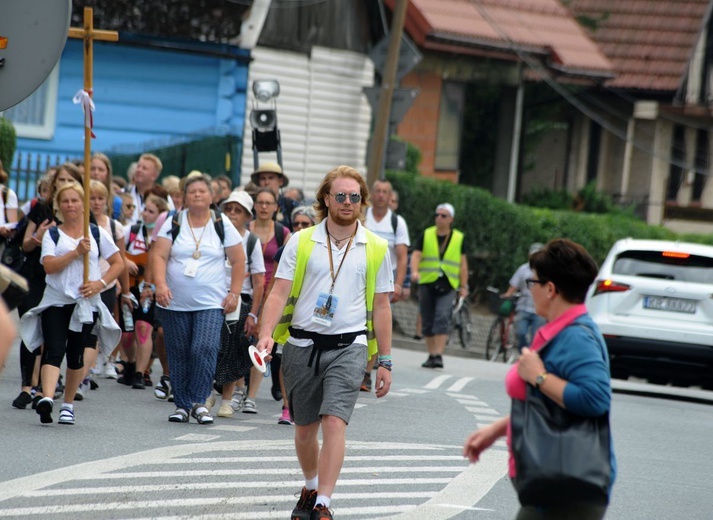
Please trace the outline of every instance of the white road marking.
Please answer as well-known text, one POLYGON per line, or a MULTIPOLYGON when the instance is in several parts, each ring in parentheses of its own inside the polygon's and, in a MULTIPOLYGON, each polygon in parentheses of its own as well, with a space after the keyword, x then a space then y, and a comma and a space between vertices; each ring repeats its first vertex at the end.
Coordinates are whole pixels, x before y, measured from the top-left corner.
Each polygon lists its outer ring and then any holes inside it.
POLYGON ((447 392, 458 392, 462 390, 468 383, 474 380, 474 378, 472 377, 461 377, 457 382, 450 386, 447 390, 447 392))
POLYGON ((391 390, 388 394, 389 396, 394 397, 401 397, 408 396, 409 394, 404 392, 392 391, 391 390))
POLYGON ((427 390, 419 388, 404 388, 399 390, 410 393, 419 394, 423 394, 428 392, 427 390))
MULTIPOLYGON (((184 458, 175 458, 162 461, 154 461, 149 464, 216 464, 283 462, 297 462, 297 456, 260 456, 258 457, 206 457, 184 458)), ((379 455, 378 461, 415 461, 436 460, 445 461, 450 460, 459 461, 463 461, 463 457, 459 455, 379 455)), ((374 461, 374 455, 364 456, 359 456, 345 455, 345 462, 363 461, 370 462, 374 461)))
POLYGON ((189 434, 174 438, 173 440, 179 441, 196 442, 209 442, 220 438, 220 435, 214 435, 192 434, 189 434))
POLYGON ((368 405, 366 404, 360 403, 356 403, 355 405, 355 409, 362 408, 368 405))
MULTIPOLYGON (((23 493, 23 497, 44 497, 77 495, 144 493, 157 492, 242 489, 283 488, 299 489, 304 483, 304 479, 300 476, 294 480, 288 481, 250 481, 220 482, 194 482, 183 484, 137 485, 53 489, 41 490, 23 493)), ((337 486, 362 486, 373 487, 377 486, 416 485, 438 485, 450 483, 453 479, 440 477, 438 478, 370 479, 339 479, 337 486)))
POLYGON ((501 416, 502 414, 498 411, 488 407, 478 407, 466 406, 466 410, 478 414, 490 415, 501 416))
MULTIPOLYGON (((339 485, 347 486, 351 483, 370 487, 382 485, 404 485, 413 484, 424 486, 449 482, 440 492, 429 489, 408 491, 416 498, 431 497, 426 504, 396 504, 392 506, 378 506, 336 507, 339 516, 367 517, 391 514, 415 520, 443 520, 473 507, 505 473, 507 454, 504 450, 491 450, 482 456, 479 464, 467 467, 459 464, 433 466, 344 468, 339 485), (398 473, 421 474, 421 478, 411 479, 407 475, 398 479, 384 478, 398 473), (350 479, 348 475, 365 477, 350 479), (439 474, 429 479, 429 474, 439 474), (454 472, 456 478, 449 478, 454 472)), ((22 496, 71 496, 73 492, 72 484, 87 481, 97 484, 96 488, 80 487, 77 493, 90 495, 104 489, 107 499, 111 488, 98 485, 107 480, 126 480, 135 485, 135 478, 169 478, 173 475, 198 476, 205 474, 226 475, 226 471, 142 472, 125 470, 201 454, 252 455, 254 451, 254 440, 179 444, 61 468, 0 483, 0 502, 22 496), (73 483, 68 486, 59 487, 62 483, 73 483)), ((404 452, 442 454, 441 461, 453 460, 453 454, 460 452, 460 446, 387 442, 383 443, 348 441, 346 453, 356 453, 356 457, 362 456, 359 452, 384 452, 396 455, 398 451, 404 452)), ((285 516, 283 511, 250 511, 196 515, 189 511, 179 517, 166 510, 167 502, 160 493, 154 500, 140 503, 146 507, 152 507, 168 513, 162 519, 176 518, 197 520, 280 518, 285 516)), ((0 516, 7 517, 20 512, 24 515, 43 516, 58 512, 71 513, 71 508, 96 508, 103 511, 113 507, 113 501, 99 504, 54 504, 0 511, 0 516)), ((288 482, 297 489, 301 480, 300 470, 296 466, 292 470, 283 468, 272 471, 230 471, 229 474, 271 475, 278 474, 281 482, 288 482)), ((227 483, 196 483, 187 481, 164 484, 162 479, 159 489, 168 491, 179 486, 189 486, 194 489, 200 486, 219 488, 227 483)), ((271 452, 292 452, 294 446, 291 440, 271 441, 271 452)), ((235 483, 241 487, 260 487, 267 483, 248 479, 235 483)), ((363 497, 367 501, 375 496, 373 492, 360 493, 343 493, 342 497, 363 497)), ((275 498, 274 494, 257 497, 240 497, 240 499, 258 500, 260 504, 275 498)), ((201 504, 218 498, 199 497, 186 499, 188 503, 201 504)), ((149 491, 153 487, 134 486, 149 491)), ((289 503, 295 500, 294 496, 288 495, 289 503)), ((223 495, 219 503, 227 502, 223 495)), ((128 509, 121 502, 119 508, 128 509)), ((397 496, 393 493, 385 492, 390 496, 397 496)), ((270 481, 268 486, 276 486, 270 481)))
POLYGON ((447 375, 442 375, 435 378, 432 381, 423 387, 427 389, 431 390, 439 388, 444 382, 452 377, 453 376, 447 375))
POLYGON ((258 427, 236 426, 230 425, 226 425, 220 424, 222 425, 216 425, 208 428, 209 430, 228 431, 240 433, 250 431, 255 429, 258 427))

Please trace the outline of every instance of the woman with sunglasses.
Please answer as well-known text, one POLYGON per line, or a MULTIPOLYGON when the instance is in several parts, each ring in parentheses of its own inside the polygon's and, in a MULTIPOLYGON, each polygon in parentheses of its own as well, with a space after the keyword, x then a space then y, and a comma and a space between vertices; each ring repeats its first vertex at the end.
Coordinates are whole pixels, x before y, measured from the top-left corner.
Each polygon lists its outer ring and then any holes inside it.
POLYGON ((451 313, 456 292, 463 298, 468 295, 468 265, 465 250, 464 233, 452 227, 454 216, 454 207, 449 203, 442 203, 437 206, 435 214, 435 225, 426 229, 421 237, 415 242, 411 260, 411 281, 419 284, 419 310, 422 321, 422 333, 426 340, 429 356, 421 366, 425 368, 443 368, 443 354, 450 329, 451 313))
POLYGON ((314 208, 310 206, 298 206, 291 212, 291 220, 293 224, 293 230, 296 231, 316 225, 316 216, 314 208))

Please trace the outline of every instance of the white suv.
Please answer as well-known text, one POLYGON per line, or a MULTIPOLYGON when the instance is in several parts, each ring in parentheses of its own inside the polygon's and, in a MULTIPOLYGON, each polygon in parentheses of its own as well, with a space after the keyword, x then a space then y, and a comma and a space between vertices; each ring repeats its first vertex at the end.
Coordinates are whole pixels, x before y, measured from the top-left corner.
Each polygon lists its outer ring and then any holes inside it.
POLYGON ((586 302, 589 313, 600 328, 608 346, 613 377, 624 378, 630 375, 647 378, 652 382, 682 384, 698 383, 708 387, 713 386, 713 246, 670 241, 627 239, 616 241, 601 267, 597 278, 588 291, 586 302))

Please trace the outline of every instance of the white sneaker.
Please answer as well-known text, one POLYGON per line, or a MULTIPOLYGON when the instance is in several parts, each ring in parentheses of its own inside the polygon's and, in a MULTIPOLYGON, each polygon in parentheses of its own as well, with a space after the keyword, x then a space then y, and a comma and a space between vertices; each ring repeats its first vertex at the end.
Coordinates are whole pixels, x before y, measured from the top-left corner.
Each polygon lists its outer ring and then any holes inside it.
POLYGON ((247 397, 243 403, 242 412, 243 413, 254 414, 258 414, 256 403, 254 399, 248 397, 248 399, 247 397))
POLYGON ((118 374, 115 367, 114 363, 112 361, 108 361, 104 367, 104 377, 108 379, 116 379, 118 378, 118 374))
POLYGON ((244 401, 240 398, 232 398, 229 403, 232 408, 234 412, 239 412, 242 410, 244 401))
POLYGON ((217 394, 213 391, 211 391, 211 393, 205 402, 205 407, 209 410, 207 411, 211 411, 211 410, 215 404, 217 398, 217 394))

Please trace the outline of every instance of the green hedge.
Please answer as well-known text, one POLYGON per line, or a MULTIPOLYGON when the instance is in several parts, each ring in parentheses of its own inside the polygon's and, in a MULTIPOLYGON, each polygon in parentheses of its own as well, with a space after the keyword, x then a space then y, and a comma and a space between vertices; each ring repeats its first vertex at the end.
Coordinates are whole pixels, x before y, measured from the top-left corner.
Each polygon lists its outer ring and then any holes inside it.
POLYGON ((2 163, 6 172, 10 173, 17 142, 16 132, 14 126, 10 120, 0 117, 0 160, 2 163))
MULTIPOLYGON (((659 239, 685 239, 662 227, 650 226, 639 220, 624 215, 596 214, 552 210, 512 204, 493 196, 484 190, 399 172, 388 172, 387 176, 399 194, 400 201, 399 212, 407 221, 412 241, 427 227, 434 224, 433 214, 438 203, 449 202, 454 205, 456 214, 454 226, 463 231, 467 236, 469 266, 472 271, 471 287, 480 292, 489 284, 505 290, 509 279, 517 267, 526 260, 529 245, 534 242, 544 243, 553 238, 567 237, 583 245, 598 263, 602 262, 615 240, 627 237, 659 239)), ((713 244, 713 236, 687 236, 686 240, 713 244)))

